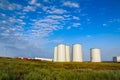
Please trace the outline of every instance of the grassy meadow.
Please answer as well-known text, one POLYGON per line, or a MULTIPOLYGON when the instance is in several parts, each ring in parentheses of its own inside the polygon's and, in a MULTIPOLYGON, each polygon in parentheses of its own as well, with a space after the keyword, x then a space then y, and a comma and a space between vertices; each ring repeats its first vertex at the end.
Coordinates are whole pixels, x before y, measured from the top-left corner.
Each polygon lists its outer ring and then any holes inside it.
POLYGON ((120 63, 94 63, 86 62, 78 63, 72 62, 68 63, 66 62, 62 63, 54 62, 50 62, 35 60, 27 60, 29 61, 19 59, 5 58, 0 58, 0 80, 120 80, 120 63))

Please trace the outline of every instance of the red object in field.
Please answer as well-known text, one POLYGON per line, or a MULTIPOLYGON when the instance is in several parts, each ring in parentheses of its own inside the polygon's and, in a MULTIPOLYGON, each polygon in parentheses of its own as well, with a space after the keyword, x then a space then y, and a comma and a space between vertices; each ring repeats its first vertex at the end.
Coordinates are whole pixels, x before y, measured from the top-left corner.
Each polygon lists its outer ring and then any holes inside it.
POLYGON ((23 58, 23 60, 30 60, 27 58, 23 58))
POLYGON ((17 58, 19 58, 19 56, 14 57, 17 58))

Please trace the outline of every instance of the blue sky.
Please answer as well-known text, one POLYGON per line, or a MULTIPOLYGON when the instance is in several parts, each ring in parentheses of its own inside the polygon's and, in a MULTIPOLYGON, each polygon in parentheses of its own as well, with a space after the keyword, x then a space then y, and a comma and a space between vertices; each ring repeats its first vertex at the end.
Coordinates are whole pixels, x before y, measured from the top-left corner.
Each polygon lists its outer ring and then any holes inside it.
POLYGON ((72 44, 78 43, 82 44, 83 50, 83 58, 85 61, 90 60, 90 48, 101 48, 102 60, 112 60, 113 55, 114 56, 120 56, 120 0, 0 0, 0 56, 5 56, 12 57, 16 56, 25 57, 40 57, 53 58, 53 49, 57 44, 62 43, 72 46, 72 44))

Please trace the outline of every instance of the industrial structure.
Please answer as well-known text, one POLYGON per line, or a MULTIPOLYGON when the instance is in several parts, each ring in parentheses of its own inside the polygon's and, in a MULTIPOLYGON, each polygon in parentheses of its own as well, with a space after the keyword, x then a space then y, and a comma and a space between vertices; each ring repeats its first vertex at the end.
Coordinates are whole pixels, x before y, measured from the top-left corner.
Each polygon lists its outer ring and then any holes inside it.
POLYGON ((54 48, 54 62, 70 62, 70 47, 66 45, 62 44, 60 44, 55 47, 54 48))
POLYGON ((101 60, 100 49, 96 48, 91 48, 90 50, 91 58, 91 62, 101 62, 101 60))
POLYGON ((73 48, 72 52, 73 50, 72 57, 72 62, 82 62, 83 61, 82 58, 82 46, 79 44, 75 44, 74 43, 73 48))
MULTIPOLYGON (((82 45, 80 44, 73 44, 72 49, 72 56, 70 56, 70 47, 66 45, 62 44, 60 44, 54 47, 54 60, 52 61, 57 62, 71 62, 69 61, 76 62, 83 62, 82 53, 82 45), (70 59, 71 58, 73 59, 70 59)), ((96 48, 92 48, 90 49, 90 53, 91 59, 90 57, 91 61, 92 62, 101 62, 101 56, 100 49, 96 48)))
POLYGON ((57 47, 57 62, 65 62, 66 61, 65 57, 66 59, 65 52, 66 54, 66 49, 64 44, 59 44, 57 47))
POLYGON ((66 54, 65 52, 66 56, 65 54, 66 60, 66 62, 70 62, 70 47, 68 46, 66 46, 66 54))
POLYGON ((115 56, 117 57, 113 57, 113 62, 120 62, 120 56, 115 56))
POLYGON ((54 61, 52 59, 44 58, 35 57, 34 59, 38 60, 47 61, 54 61))
POLYGON ((60 44, 55 47, 54 48, 54 62, 70 62, 72 60, 72 62, 82 62, 83 61, 82 58, 82 46, 79 44, 74 44, 72 50, 73 51, 72 55, 72 59, 69 59, 71 58, 70 55, 70 47, 66 45, 62 44, 60 44))
POLYGON ((53 58, 54 62, 57 62, 57 47, 54 47, 54 60, 53 58))

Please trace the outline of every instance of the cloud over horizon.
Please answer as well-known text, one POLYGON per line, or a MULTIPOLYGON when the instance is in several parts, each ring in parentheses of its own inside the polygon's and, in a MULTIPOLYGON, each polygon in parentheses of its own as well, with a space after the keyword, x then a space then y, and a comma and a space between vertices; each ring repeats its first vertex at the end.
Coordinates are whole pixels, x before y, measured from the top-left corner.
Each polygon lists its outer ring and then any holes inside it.
MULTIPOLYGON (((0 0, 0 11, 1 9, 0 16, 0 51, 0 56, 4 55, 5 56, 12 56, 10 57, 18 56, 33 57, 37 56, 42 57, 48 57, 52 58, 53 56, 53 47, 58 44, 61 43, 72 44, 76 42, 77 43, 81 42, 76 40, 79 38, 81 38, 84 36, 85 40, 86 39, 92 40, 96 35, 104 34, 107 35, 107 33, 114 34, 118 36, 120 29, 119 31, 120 25, 120 16, 116 13, 114 13, 117 9, 113 7, 112 10, 114 10, 112 15, 106 15, 111 12, 111 14, 112 14, 111 9, 108 4, 106 7, 106 3, 103 1, 105 5, 103 6, 99 6, 101 2, 96 2, 96 4, 95 5, 94 0, 83 0, 81 1, 77 0, 73 1, 67 0, 68 1, 63 0, 59 1, 55 0, 54 1, 48 0, 30 0, 28 1, 24 0, 20 1, 8 0, 0 0), (85 36, 88 35, 93 36, 90 38, 85 36), (104 9, 106 9, 105 13, 104 9), (114 26, 116 27, 111 27, 114 26)), ((119 39, 116 36, 115 39, 119 39)), ((83 42, 84 44, 84 41, 80 41, 83 42)), ((112 35, 108 36, 109 37, 112 35)))

